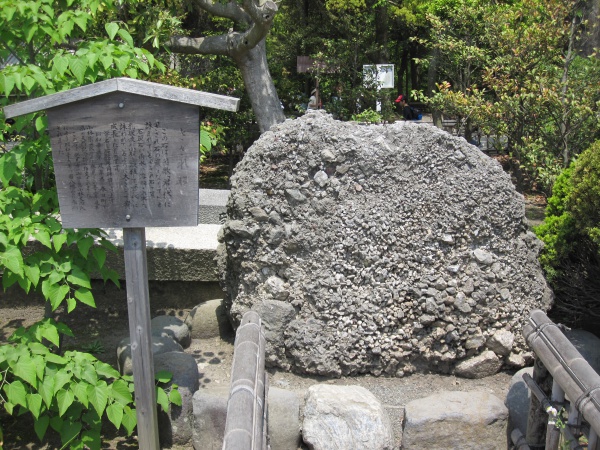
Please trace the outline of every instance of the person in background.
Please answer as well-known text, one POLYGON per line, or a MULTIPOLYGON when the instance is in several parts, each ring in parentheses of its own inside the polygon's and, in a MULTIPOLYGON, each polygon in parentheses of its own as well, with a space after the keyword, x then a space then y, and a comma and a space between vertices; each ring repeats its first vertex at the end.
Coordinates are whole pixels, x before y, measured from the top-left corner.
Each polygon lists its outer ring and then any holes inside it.
POLYGON ((400 94, 396 100, 394 102, 398 104, 402 114, 404 120, 415 120, 419 119, 417 117, 413 117, 413 113, 412 109, 408 104, 406 96, 404 94, 400 94))
POLYGON ((311 95, 309 99, 308 105, 308 109, 314 109, 314 110, 318 109, 318 88, 317 90, 316 88, 311 91, 311 95))

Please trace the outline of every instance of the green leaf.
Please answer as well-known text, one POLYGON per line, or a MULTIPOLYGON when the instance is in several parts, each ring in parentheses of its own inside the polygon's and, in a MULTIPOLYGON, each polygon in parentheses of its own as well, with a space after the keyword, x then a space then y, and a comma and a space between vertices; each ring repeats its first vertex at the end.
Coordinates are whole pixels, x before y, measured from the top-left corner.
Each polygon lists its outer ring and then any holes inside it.
POLYGON ((68 294, 70 290, 69 286, 65 284, 60 285, 49 282, 49 280, 45 280, 42 284, 42 291, 44 295, 51 304, 53 311, 57 309, 68 294))
POLYGON ((54 388, 54 384, 55 384, 53 376, 46 376, 43 381, 39 386, 38 390, 47 408, 50 408, 55 393, 54 388))
POLYGON ((169 371, 165 370, 162 370, 155 373, 155 380, 159 382, 160 383, 165 383, 169 382, 172 378, 173 374, 169 371))
POLYGON ((82 12, 81 13, 77 15, 72 19, 84 33, 86 31, 88 19, 91 17, 87 14, 82 12))
POLYGON ((42 397, 39 393, 34 393, 27 396, 27 404, 29 410, 35 418, 37 420, 41 411, 42 401, 42 397))
POLYGON ((50 420, 49 416, 45 415, 44 415, 34 422, 34 430, 37 436, 40 441, 43 441, 43 439, 47 430, 50 420))
POLYGON ((92 254, 93 256, 96 260, 100 269, 103 267, 107 256, 106 252, 103 248, 94 246, 92 249, 92 254))
POLYGON ((137 60, 136 63, 138 66, 144 73, 149 74, 150 70, 148 65, 147 63, 143 61, 137 60))
POLYGON ((82 374, 81 373, 81 378, 91 384, 94 385, 98 382, 98 378, 97 374, 93 365, 89 364, 87 364, 84 368, 82 374))
POLYGON ((29 279, 34 286, 37 286, 38 283, 40 278, 40 270, 38 266, 32 266, 24 265, 24 268, 23 266, 25 276, 29 279))
POLYGON ((178 389, 174 388, 172 388, 169 394, 169 399, 171 403, 176 405, 178 406, 182 406, 182 398, 180 393, 178 389))
POLYGON ((123 405, 117 403, 113 403, 106 408, 106 413, 108 418, 118 430, 121 425, 124 413, 123 412, 123 405))
POLYGON ((99 416, 102 416, 103 412, 106 407, 108 396, 108 387, 106 381, 101 381, 96 385, 90 385, 87 390, 88 396, 89 401, 94 407, 99 416))
POLYGON ((11 93, 12 89, 14 88, 15 82, 14 78, 13 76, 9 76, 5 74, 1 74, 1 80, 3 84, 4 88, 4 95, 8 98, 11 93))
POLYGON ((47 120, 47 116, 38 116, 35 121, 35 127, 38 132, 38 133, 43 134, 47 128, 48 123, 47 120))
POLYGON ((67 313, 70 313, 76 308, 77 304, 76 300, 75 299, 71 297, 67 297, 66 299, 67 309, 67 313))
POLYGON ((89 250, 92 246, 94 243, 94 239, 90 236, 88 236, 84 238, 77 241, 77 246, 80 253, 84 258, 87 258, 89 250))
POLYGON ((46 361, 52 363, 60 365, 64 365, 67 364, 68 360, 62 356, 52 353, 48 353, 46 356, 46 361))
POLYGON ((87 70, 87 61, 85 61, 85 57, 80 56, 70 59, 69 64, 69 68, 80 84, 84 82, 86 70, 87 70))
POLYGON ((27 391, 24 384, 21 381, 17 380, 11 383, 4 386, 4 390, 7 395, 8 401, 14 405, 18 404, 23 406, 23 407, 27 408, 27 404, 26 399, 27 391))
POLYGON ((90 289, 91 289, 90 279, 88 275, 82 271, 79 267, 73 265, 71 272, 72 273, 67 276, 67 280, 73 284, 90 289))
POLYGON ((74 400, 74 395, 72 391, 63 389, 60 389, 56 394, 57 403, 59 410, 59 416, 63 416, 69 407, 70 407, 74 400))
POLYGON ((12 154, 8 152, 0 157, 0 179, 5 187, 9 185, 10 181, 15 174, 17 170, 17 164, 15 159, 12 154))
POLYGON ((85 446, 91 450, 100 450, 101 446, 101 434, 100 430, 95 429, 91 429, 83 432, 81 436, 81 441, 85 446))
POLYGON ((0 265, 2 265, 18 276, 23 277, 24 274, 23 269, 24 265, 22 255, 19 249, 16 247, 10 246, 12 247, 7 248, 6 251, 0 253, 0 265))
POLYGON ((123 426, 126 430, 128 435, 131 435, 137 424, 136 410, 125 406, 124 409, 124 415, 122 421, 123 426))
POLYGON ((94 299, 92 292, 89 289, 82 287, 78 289, 77 289, 74 294, 76 299, 83 303, 87 305, 95 308, 96 307, 94 299))
POLYGON ((137 79, 138 75, 138 73, 136 69, 134 68, 128 68, 125 72, 130 78, 137 79))
POLYGON ((119 29, 119 25, 118 24, 114 22, 110 22, 110 23, 105 24, 105 29, 110 39, 113 40, 117 33, 119 29))
POLYGON ((129 65, 131 58, 127 55, 123 55, 115 59, 115 63, 119 72, 124 73, 125 71, 129 65))
POLYGON ((36 83, 35 79, 28 75, 23 78, 23 84, 26 88, 26 92, 27 94, 31 93, 32 90, 36 83))
POLYGON ((63 419, 57 415, 56 415, 51 418, 50 422, 50 426, 56 431, 60 433, 64 423, 63 419))
POLYGON ((48 232, 44 230, 39 230, 38 232, 33 235, 33 237, 45 246, 49 248, 50 249, 52 249, 52 244, 50 238, 50 236, 48 232))
POLYGON ((68 70, 69 66, 69 60, 66 56, 58 55, 60 56, 56 56, 53 60, 53 65, 56 69, 60 76, 64 76, 65 72, 68 70))
POLYGON ((7 411, 9 415, 12 415, 13 413, 13 409, 15 405, 8 401, 7 401, 5 402, 4 403, 4 407, 6 411, 7 411))
POLYGON ((31 358, 29 354, 21 356, 13 370, 15 376, 20 378, 30 384, 33 388, 37 389, 37 376, 36 367, 31 358))
POLYGON ((81 422, 77 421, 65 421, 62 428, 60 432, 61 440, 64 446, 65 446, 76 438, 79 434, 81 432, 82 426, 81 422))
POLYGON ((113 57, 110 55, 106 55, 102 57, 101 56, 100 60, 105 70, 108 70, 111 66, 113 63, 113 57))
POLYGON ((130 47, 134 47, 134 43, 132 38, 128 31, 124 29, 120 29, 118 30, 118 34, 130 47))
POLYGON ((8 4, 4 4, 3 9, 3 15, 7 23, 12 21, 13 16, 17 9, 17 8, 12 5, 8 4))
POLYGON ((87 409, 89 404, 88 399, 87 389, 89 385, 89 384, 84 381, 80 381, 72 387, 73 392, 77 399, 86 407, 87 409))
POLYGON ((116 379, 120 377, 120 375, 118 371, 108 364, 101 361, 96 361, 95 364, 96 371, 99 376, 107 378, 114 378, 116 379))
POLYGON ((157 404, 161 406, 162 410, 167 413, 168 413, 169 409, 169 403, 167 395, 163 388, 157 387, 156 390, 156 398, 157 404))
POLYGON ((60 345, 60 339, 58 331, 55 327, 49 327, 44 330, 43 337, 49 341, 58 348, 60 345))
POLYGON ((68 237, 66 233, 62 233, 58 234, 54 234, 52 238, 54 249, 57 253, 61 249, 63 245, 66 241, 68 237))
POLYGON ((111 386, 111 395, 113 399, 122 405, 127 405, 133 402, 133 398, 131 393, 129 390, 128 384, 122 380, 116 380, 111 386))
POLYGON ((54 378, 55 383, 54 388, 54 394, 55 394, 66 384, 72 379, 72 374, 63 369, 57 372, 54 378))

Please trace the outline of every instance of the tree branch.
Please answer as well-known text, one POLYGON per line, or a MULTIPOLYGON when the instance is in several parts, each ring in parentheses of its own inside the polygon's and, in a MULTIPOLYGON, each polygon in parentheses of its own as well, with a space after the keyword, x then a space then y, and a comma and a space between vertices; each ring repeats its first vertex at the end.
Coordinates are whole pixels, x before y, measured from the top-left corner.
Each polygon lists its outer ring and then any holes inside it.
POLYGON ((247 24, 250 23, 250 17, 245 10, 234 1, 230 1, 226 3, 214 2, 211 0, 195 0, 196 5, 200 8, 216 16, 227 18, 232 20, 237 23, 243 23, 247 24))
POLYGON ((244 7, 248 6, 251 11, 244 11, 232 2, 225 4, 214 3, 210 0, 196 0, 198 6, 214 14, 233 19, 233 15, 240 19, 244 18, 250 26, 244 32, 235 32, 231 31, 227 34, 216 36, 194 38, 186 37, 171 37, 169 48, 176 53, 199 54, 213 54, 233 56, 242 54, 253 48, 266 37, 278 8, 276 4, 269 0, 259 7, 253 0, 244 0, 244 7))
POLYGON ((229 44, 231 32, 229 35, 222 35, 205 37, 193 38, 182 36, 177 36, 171 37, 169 44, 169 49, 176 53, 189 54, 212 54, 229 56, 229 44))

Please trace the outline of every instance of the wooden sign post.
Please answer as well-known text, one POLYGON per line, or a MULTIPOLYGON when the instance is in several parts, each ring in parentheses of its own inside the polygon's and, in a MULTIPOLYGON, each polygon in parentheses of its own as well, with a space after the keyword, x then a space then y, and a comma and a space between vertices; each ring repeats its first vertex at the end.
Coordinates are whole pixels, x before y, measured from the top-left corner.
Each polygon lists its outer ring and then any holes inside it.
POLYGON ((123 228, 126 284, 138 430, 139 448, 157 450, 159 446, 151 331, 145 232, 145 227, 197 226, 198 219, 199 106, 235 111, 239 108, 239 99, 126 78, 117 78, 4 107, 6 119, 47 109, 54 166, 63 228, 123 228))

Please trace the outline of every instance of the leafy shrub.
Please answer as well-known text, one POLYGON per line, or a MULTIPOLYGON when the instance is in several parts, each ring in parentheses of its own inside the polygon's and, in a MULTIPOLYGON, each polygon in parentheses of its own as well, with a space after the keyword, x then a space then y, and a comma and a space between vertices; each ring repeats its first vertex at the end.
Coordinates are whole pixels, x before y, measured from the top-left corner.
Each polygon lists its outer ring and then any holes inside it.
POLYGON ((34 419, 34 431, 42 442, 49 428, 59 433, 63 447, 100 449, 102 418, 104 414, 117 429, 123 427, 130 436, 137 423, 133 400, 133 384, 130 377, 122 376, 111 366, 98 360, 89 354, 75 351, 69 351, 60 356, 52 351, 59 345, 60 334, 73 335, 66 325, 58 323, 51 319, 46 319, 27 329, 21 327, 10 337, 11 344, 0 346, 0 403, 9 414, 30 412, 34 419))
POLYGON ((568 198, 567 208, 571 213, 576 223, 577 228, 585 235, 600 249, 600 140, 578 158, 572 176, 572 191, 568 198))
POLYGON ((352 121, 372 123, 380 123, 382 120, 382 116, 377 112, 371 109, 368 109, 356 115, 352 115, 352 121))
POLYGON ((600 141, 597 141, 566 169, 560 175, 553 186, 552 195, 549 199, 544 223, 535 228, 537 235, 544 242, 545 246, 541 256, 542 265, 550 279, 556 276, 561 267, 573 261, 594 263, 600 254, 600 141))

